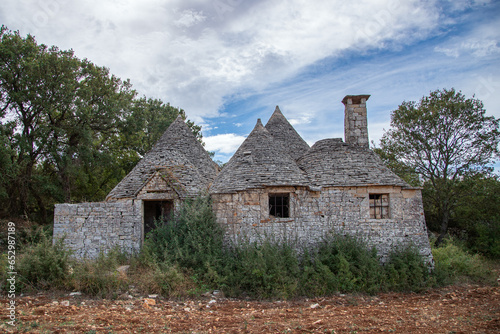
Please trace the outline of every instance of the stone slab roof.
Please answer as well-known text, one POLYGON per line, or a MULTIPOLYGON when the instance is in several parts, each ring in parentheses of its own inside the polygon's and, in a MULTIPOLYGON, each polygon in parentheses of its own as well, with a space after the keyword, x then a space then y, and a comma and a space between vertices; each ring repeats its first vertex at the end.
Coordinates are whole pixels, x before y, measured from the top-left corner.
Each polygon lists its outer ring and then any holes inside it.
POLYGON ((191 163, 199 169, 199 173, 209 180, 213 181, 220 169, 218 165, 212 160, 207 152, 201 144, 196 138, 191 130, 184 121, 181 116, 178 116, 176 120, 172 123, 152 149, 152 152, 156 150, 160 151, 164 148, 172 148, 182 153, 187 159, 191 163))
POLYGON ((281 143, 285 149, 291 156, 295 160, 296 160, 307 152, 310 148, 309 146, 296 131, 281 112, 277 105, 276 108, 270 119, 268 121, 265 127, 273 136, 277 142, 281 143))
POLYGON ((219 167, 210 158, 208 154, 189 128, 179 116, 168 128, 157 143, 153 147, 139 162, 132 170, 108 195, 106 199, 107 201, 115 199, 126 198, 135 198, 138 193, 157 171, 164 177, 170 177, 172 185, 177 189, 180 196, 195 196, 198 192, 206 191, 217 174, 219 167))
POLYGON ((306 154, 297 161, 299 167, 307 173, 311 187, 342 186, 392 185, 406 187, 410 186, 402 180, 387 167, 384 164, 377 154, 372 150, 344 143, 339 137, 338 139, 326 139, 316 142, 306 154))
POLYGON ((258 119, 256 126, 216 178, 210 190, 211 193, 232 193, 243 190, 268 186, 305 186, 309 183, 304 172, 300 170, 295 161, 283 147, 263 125, 258 119))

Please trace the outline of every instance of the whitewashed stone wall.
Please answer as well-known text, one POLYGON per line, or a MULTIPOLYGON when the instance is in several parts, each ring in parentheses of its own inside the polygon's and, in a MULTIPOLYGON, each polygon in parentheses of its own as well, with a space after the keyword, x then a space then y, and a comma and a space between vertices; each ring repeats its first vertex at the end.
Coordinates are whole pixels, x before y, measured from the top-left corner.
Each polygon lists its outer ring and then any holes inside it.
POLYGON ((388 254, 395 245, 414 243, 424 257, 432 262, 432 257, 423 213, 421 193, 420 189, 406 189, 390 186, 366 187, 336 187, 324 188, 319 191, 311 191, 304 187, 272 187, 228 194, 212 194, 214 210, 219 223, 227 228, 227 239, 237 242, 242 238, 251 241, 255 241, 265 237, 270 237, 276 240, 290 240, 296 242, 301 246, 311 247, 320 242, 326 233, 346 234, 358 236, 377 248, 383 262, 388 254), (275 218, 269 216, 268 201, 268 193, 290 193, 290 218, 275 218), (390 202, 390 219, 370 219, 369 210, 369 193, 389 194, 390 202))
POLYGON ((142 201, 138 200, 124 200, 116 202, 83 203, 77 204, 56 204, 54 214, 54 231, 53 236, 54 240, 64 237, 64 242, 67 247, 74 251, 74 256, 80 258, 96 258, 100 251, 105 252, 113 247, 117 246, 128 252, 139 251, 142 241, 142 201))

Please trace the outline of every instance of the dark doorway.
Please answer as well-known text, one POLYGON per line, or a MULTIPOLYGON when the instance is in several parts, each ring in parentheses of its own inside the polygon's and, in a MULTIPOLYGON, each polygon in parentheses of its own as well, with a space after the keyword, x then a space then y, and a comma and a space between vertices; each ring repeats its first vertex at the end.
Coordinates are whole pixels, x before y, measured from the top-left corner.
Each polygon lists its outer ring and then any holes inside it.
POLYGON ((161 220, 165 223, 170 219, 171 213, 173 209, 173 201, 144 201, 144 236, 149 232, 155 228, 155 221, 161 220))

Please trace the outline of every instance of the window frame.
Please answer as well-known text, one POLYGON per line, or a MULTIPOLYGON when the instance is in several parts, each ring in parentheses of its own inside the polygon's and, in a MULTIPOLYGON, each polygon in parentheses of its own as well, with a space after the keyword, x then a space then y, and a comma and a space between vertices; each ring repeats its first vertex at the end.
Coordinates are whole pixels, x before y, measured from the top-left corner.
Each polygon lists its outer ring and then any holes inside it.
POLYGON ((274 218, 291 218, 290 201, 290 193, 268 193, 268 209, 269 217, 274 218), (281 199, 279 203, 277 203, 277 199, 281 199))
POLYGON ((368 197, 369 201, 369 211, 370 219, 390 219, 390 198, 388 193, 370 193, 368 197))

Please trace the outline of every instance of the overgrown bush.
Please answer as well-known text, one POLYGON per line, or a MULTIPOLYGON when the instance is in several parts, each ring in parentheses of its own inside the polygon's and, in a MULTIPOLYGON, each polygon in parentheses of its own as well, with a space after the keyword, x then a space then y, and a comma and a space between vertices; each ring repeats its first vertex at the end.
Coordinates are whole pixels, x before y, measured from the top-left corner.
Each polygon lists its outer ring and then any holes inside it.
POLYGON ((209 196, 201 196, 186 200, 174 218, 165 223, 157 221, 157 226, 146 238, 145 247, 155 260, 161 263, 165 263, 187 269, 193 272, 194 276, 206 282, 211 286, 216 285, 219 281, 218 273, 222 265, 224 254, 223 244, 224 232, 222 228, 217 222, 211 206, 211 200, 209 196))
MULTIPOLYGON (((54 245, 46 232, 35 233, 17 254, 18 290, 62 288, 80 291, 94 296, 114 298, 125 292, 133 291, 143 294, 157 293, 164 296, 175 297, 197 296, 209 290, 220 289, 230 297, 275 298, 286 299, 301 296, 323 296, 343 292, 377 293, 383 291, 421 291, 429 287, 455 283, 459 281, 494 282, 492 272, 479 255, 471 255, 451 239, 441 247, 433 249, 435 265, 432 271, 414 246, 396 247, 389 255, 385 263, 381 264, 376 249, 356 237, 330 234, 314 249, 305 249, 299 252, 296 243, 287 240, 278 242, 264 235, 259 242, 240 241, 231 245, 224 245, 224 231, 217 223, 208 197, 199 197, 185 202, 175 217, 167 223, 161 224, 147 236, 143 249, 137 254, 128 254, 117 248, 101 254, 95 259, 71 260, 70 253, 59 239, 54 245), (120 273, 115 269, 124 264, 130 265, 127 274, 120 273)), ((7 265, 6 256, 1 256, 0 266, 5 269, 7 265)))
POLYGON ((374 293, 380 291, 384 281, 383 277, 384 273, 380 264, 377 253, 376 248, 370 248, 362 241, 355 237, 347 235, 335 235, 331 234, 325 238, 311 258, 304 260, 303 282, 301 285, 305 289, 311 289, 311 291, 304 290, 304 294, 329 294, 340 291, 343 292, 359 292, 374 293))
POLYGON ((34 244, 27 245, 22 249, 22 253, 18 256, 16 266, 21 290, 40 289, 46 289, 65 286, 69 274, 70 262, 70 256, 71 252, 64 248, 63 239, 59 239, 52 245, 52 239, 41 233, 39 242, 34 244))
POLYGON ((106 297, 116 297, 119 293, 128 288, 128 283, 126 278, 116 270, 119 266, 127 264, 130 255, 124 252, 120 248, 116 247, 105 253, 101 252, 96 259, 86 259, 78 261, 72 269, 71 284, 73 289, 86 293, 93 296, 106 297))
POLYGON ((434 273, 439 285, 453 284, 457 282, 477 281, 478 282, 493 282, 494 280, 493 274, 486 263, 479 254, 471 254, 457 245, 453 239, 447 239, 442 247, 433 248, 432 251, 435 263, 434 273))
POLYGON ((482 254, 492 259, 500 259, 500 220, 493 221, 488 222, 477 222, 473 224, 469 231, 469 234, 466 239, 468 248, 472 251, 478 253, 482 254))
POLYGON ((192 285, 187 275, 177 265, 173 265, 167 262, 160 262, 156 260, 150 252, 148 248, 144 248, 140 253, 132 257, 130 263, 130 279, 134 284, 138 291, 147 294, 160 294, 164 296, 175 297, 185 296, 188 290, 192 289, 192 285))
POLYGON ((232 248, 226 258, 226 265, 224 272, 224 285, 226 294, 233 296, 247 295, 252 297, 261 298, 288 298, 296 296, 298 288, 300 270, 298 256, 292 244, 288 242, 278 242, 268 238, 260 242, 241 242, 232 248))
POLYGON ((388 260, 384 265, 387 279, 386 283, 389 290, 394 291, 408 291, 419 292, 431 286, 433 282, 430 278, 430 269, 429 265, 420 254, 416 246, 410 244, 410 245, 395 247, 389 255, 388 260))

